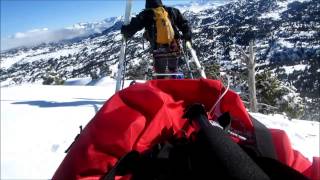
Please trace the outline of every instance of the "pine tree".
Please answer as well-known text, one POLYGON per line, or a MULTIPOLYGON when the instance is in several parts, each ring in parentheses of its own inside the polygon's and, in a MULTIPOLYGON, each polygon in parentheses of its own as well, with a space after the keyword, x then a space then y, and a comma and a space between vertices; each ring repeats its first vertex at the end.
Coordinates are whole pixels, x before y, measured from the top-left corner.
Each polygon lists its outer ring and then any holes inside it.
POLYGON ((259 102, 266 105, 264 109, 260 109, 261 112, 268 112, 273 111, 277 113, 281 113, 283 112, 287 114, 291 118, 297 118, 302 116, 303 112, 303 106, 302 99, 299 95, 294 88, 286 85, 282 82, 277 79, 277 77, 273 76, 271 71, 266 71, 256 75, 257 85, 256 83, 257 91, 257 95, 259 102), (265 109, 269 107, 274 107, 270 110, 265 109))

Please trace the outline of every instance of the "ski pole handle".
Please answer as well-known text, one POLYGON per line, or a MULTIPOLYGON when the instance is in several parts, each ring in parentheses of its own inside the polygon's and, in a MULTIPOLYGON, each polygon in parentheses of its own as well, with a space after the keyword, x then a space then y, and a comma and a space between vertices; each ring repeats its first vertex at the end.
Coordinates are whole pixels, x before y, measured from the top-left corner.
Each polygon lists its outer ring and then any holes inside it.
POLYGON ((132 0, 127 0, 125 12, 124 23, 124 25, 128 25, 130 22, 130 18, 132 6, 132 0))

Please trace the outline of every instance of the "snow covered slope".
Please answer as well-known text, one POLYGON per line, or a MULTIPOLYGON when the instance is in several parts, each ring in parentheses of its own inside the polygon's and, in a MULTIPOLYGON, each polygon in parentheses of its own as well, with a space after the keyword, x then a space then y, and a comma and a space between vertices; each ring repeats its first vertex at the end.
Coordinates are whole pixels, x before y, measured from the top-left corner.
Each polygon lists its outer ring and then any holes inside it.
MULTIPOLYGON (((69 146, 79 132, 79 126, 83 127, 93 118, 95 114, 108 98, 114 93, 115 87, 115 81, 108 79, 100 79, 99 81, 91 82, 87 79, 74 79, 67 82, 68 85, 62 86, 26 85, 6 87, 1 87, 1 175, 0 179, 46 179, 51 178, 56 169, 65 156, 64 152, 69 146)), ((293 144, 294 148, 300 151, 311 160, 312 156, 319 156, 319 122, 315 122, 296 120, 290 121, 283 116, 278 115, 272 116, 267 116, 259 114, 252 114, 268 127, 283 129, 287 132, 293 144)))
MULTIPOLYGON (((231 78, 231 85, 238 89, 247 90, 246 84, 246 69, 241 63, 240 53, 237 47, 245 48, 250 40, 254 39, 256 43, 257 76, 267 71, 280 80, 287 86, 294 86, 302 101, 297 104, 305 109, 298 114, 309 120, 316 119, 320 122, 320 98, 319 94, 320 84, 320 65, 319 61, 320 55, 320 4, 320 0, 236 0, 222 5, 219 0, 195 0, 190 4, 184 4, 176 6, 183 11, 185 16, 189 21, 193 31, 193 45, 202 64, 205 68, 208 78, 219 71, 229 74, 236 78, 231 78)), ((61 81, 72 78, 94 77, 101 77, 106 76, 115 77, 121 42, 120 28, 122 24, 120 18, 112 18, 108 26, 101 26, 85 23, 75 25, 74 28, 90 30, 84 32, 103 32, 92 34, 88 37, 54 43, 44 44, 30 48, 20 48, 1 53, 0 81, 2 86, 32 82, 46 82, 45 84, 55 83, 55 81, 48 81, 48 78, 53 77, 61 81)), ((127 79, 142 79, 151 63, 152 58, 148 50, 148 43, 142 40, 142 30, 128 42, 127 57, 127 79)), ((258 101, 281 109, 278 105, 259 94, 261 90, 257 89, 258 95, 258 101)), ((300 112, 300 110, 288 110, 292 112, 300 112)))

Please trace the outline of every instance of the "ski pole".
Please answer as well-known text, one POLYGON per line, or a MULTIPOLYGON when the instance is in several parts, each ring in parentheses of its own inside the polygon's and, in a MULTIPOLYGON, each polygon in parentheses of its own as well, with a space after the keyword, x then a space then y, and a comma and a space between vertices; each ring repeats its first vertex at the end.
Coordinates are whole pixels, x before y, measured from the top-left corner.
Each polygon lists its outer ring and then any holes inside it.
POLYGON ((190 66, 188 59, 189 59, 186 54, 183 46, 180 44, 180 48, 183 54, 183 56, 185 60, 188 71, 190 74, 191 79, 194 79, 193 76, 190 66))
MULTIPOLYGON (((124 64, 125 53, 126 45, 126 39, 123 35, 122 40, 122 42, 120 52, 118 68, 117 76, 116 81, 116 92, 120 90, 122 86, 122 80, 124 64)), ((129 23, 131 10, 132 4, 132 0, 127 0, 125 12, 124 25, 130 24, 129 23)))
POLYGON ((194 61, 197 67, 197 68, 199 71, 201 75, 201 77, 206 79, 206 75, 205 74, 204 69, 201 65, 198 59, 195 51, 192 47, 190 42, 188 40, 186 43, 186 46, 189 50, 192 56, 192 58, 194 61))
MULTIPOLYGON (((125 88, 124 87, 125 79, 126 71, 127 61, 126 60, 127 48, 126 49, 125 47, 124 57, 123 66, 122 78, 121 82, 122 80, 121 85, 121 89, 125 88)), ((128 43, 128 41, 126 41, 126 45, 125 46, 127 47, 128 43)))

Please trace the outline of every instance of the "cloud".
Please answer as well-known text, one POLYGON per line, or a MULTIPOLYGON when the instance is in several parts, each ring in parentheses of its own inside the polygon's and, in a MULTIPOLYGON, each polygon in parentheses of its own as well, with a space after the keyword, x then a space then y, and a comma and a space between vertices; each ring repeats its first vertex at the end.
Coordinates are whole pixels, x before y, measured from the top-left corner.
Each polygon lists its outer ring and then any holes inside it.
POLYGON ((19 32, 13 35, 6 38, 2 38, 1 41, 1 50, 5 50, 14 48, 24 46, 28 47, 38 45, 42 43, 58 42, 58 41, 75 38, 78 37, 87 35, 93 32, 85 28, 67 28, 56 30, 50 30, 47 28, 43 28, 41 29, 35 29, 25 32, 19 32))
POLYGON ((36 29, 30 30, 26 32, 19 32, 11 36, 5 38, 1 38, 1 51, 23 46, 28 47, 35 46, 43 43, 58 42, 62 40, 66 40, 75 38, 80 37, 87 36, 94 33, 99 33, 115 24, 115 22, 119 21, 122 17, 111 17, 99 22, 83 23, 78 23, 66 28, 55 30, 49 30, 48 28, 36 29))

